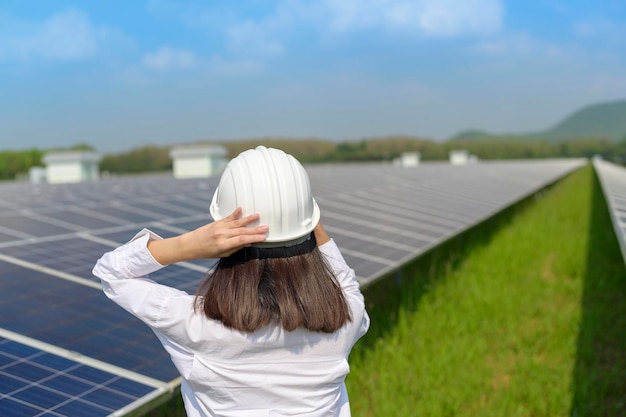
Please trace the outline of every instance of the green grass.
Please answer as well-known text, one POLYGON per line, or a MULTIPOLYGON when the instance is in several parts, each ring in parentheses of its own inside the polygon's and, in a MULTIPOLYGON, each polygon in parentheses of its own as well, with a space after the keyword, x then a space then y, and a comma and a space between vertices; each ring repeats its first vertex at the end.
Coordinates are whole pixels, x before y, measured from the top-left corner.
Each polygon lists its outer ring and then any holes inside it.
POLYGON ((495 416, 626 416, 626 272, 599 185, 591 168, 587 166, 536 197, 465 234, 416 262, 405 271, 404 282, 395 287, 386 282, 367 290, 368 308, 373 314, 372 332, 354 349, 351 361, 352 372, 347 380, 354 416, 495 416))
MULTIPOLYGON (((428 253, 403 270, 401 279, 391 277, 367 289, 365 295, 372 322, 370 331, 356 346, 350 358, 351 372, 347 380, 353 416, 426 416, 430 417, 467 416, 485 417, 626 416, 626 271, 598 182, 591 167, 585 167, 541 193, 506 211, 428 253)), ((147 416, 184 416, 181 400, 177 397, 147 416)))

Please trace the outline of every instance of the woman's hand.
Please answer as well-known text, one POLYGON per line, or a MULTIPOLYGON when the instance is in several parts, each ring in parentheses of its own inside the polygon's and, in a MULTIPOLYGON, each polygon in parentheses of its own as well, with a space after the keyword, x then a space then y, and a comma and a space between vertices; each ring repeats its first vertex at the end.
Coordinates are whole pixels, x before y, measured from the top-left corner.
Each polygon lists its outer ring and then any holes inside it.
POLYGON ((228 256, 242 248, 265 240, 268 229, 266 225, 247 227, 259 219, 259 214, 252 214, 242 218, 242 208, 237 208, 233 213, 222 219, 200 227, 194 230, 175 237, 161 240, 153 240, 148 243, 148 248, 156 261, 163 265, 196 259, 207 258, 219 258, 228 256))

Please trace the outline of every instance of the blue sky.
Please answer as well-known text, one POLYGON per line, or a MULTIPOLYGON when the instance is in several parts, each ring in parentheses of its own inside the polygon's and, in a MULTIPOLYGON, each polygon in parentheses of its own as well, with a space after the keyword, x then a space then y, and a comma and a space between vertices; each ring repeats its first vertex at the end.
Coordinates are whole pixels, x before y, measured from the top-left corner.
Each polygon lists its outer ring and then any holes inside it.
POLYGON ((0 149, 49 148, 88 142, 103 152, 121 151, 148 144, 164 145, 209 140, 231 140, 271 136, 344 140, 398 134, 441 140, 470 127, 496 132, 525 132, 547 128, 578 108, 596 102, 626 98, 626 1, 612 1, 384 0, 174 1, 166 0, 106 1, 54 0, 34 2, 3 0, 0 4, 0 149))

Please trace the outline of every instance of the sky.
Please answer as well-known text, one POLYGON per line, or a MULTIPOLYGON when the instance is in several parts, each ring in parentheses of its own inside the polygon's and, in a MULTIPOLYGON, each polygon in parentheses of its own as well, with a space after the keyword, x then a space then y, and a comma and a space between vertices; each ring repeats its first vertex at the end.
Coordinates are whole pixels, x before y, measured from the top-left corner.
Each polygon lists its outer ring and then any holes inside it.
POLYGON ((119 152, 146 145, 165 145, 271 137, 316 138, 338 141, 397 135, 443 140, 466 129, 481 129, 496 133, 520 133, 547 129, 571 113, 589 104, 626 98, 626 2, 622 0, 523 0, 513 1, 491 0, 242 0, 182 1, 160 0, 49 0, 43 1, 3 0, 0 4, 0 149, 59 148, 86 142, 102 152, 119 152))

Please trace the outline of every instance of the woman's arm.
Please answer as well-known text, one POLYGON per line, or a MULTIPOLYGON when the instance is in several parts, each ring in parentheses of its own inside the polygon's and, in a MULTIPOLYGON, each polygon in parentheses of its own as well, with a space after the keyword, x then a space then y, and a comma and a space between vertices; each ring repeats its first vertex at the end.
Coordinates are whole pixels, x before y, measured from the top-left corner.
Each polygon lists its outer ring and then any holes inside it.
POLYGON ((130 242, 104 254, 97 262, 92 273, 101 279, 106 295, 121 306, 152 326, 156 326, 156 322, 167 299, 188 294, 173 288, 158 284, 148 279, 148 275, 171 263, 200 258, 213 258, 227 255, 251 243, 265 240, 266 226, 245 227, 259 218, 256 214, 241 218, 241 209, 237 209, 229 216, 223 219, 201 227, 191 232, 168 239, 161 239, 145 230, 141 232, 130 242))
POLYGON ((329 236, 323 227, 323 226, 320 220, 314 229, 314 233, 317 243, 317 245, 320 246, 330 241, 330 237, 329 236))
POLYGON ((189 232, 170 238, 159 240, 151 240, 148 244, 148 249, 157 262, 164 265, 196 259, 225 257, 244 247, 249 246, 253 243, 265 241, 268 229, 266 225, 247 227, 252 223, 259 220, 259 214, 252 214, 242 218, 242 209, 238 208, 231 214, 225 218, 211 223, 189 232))

